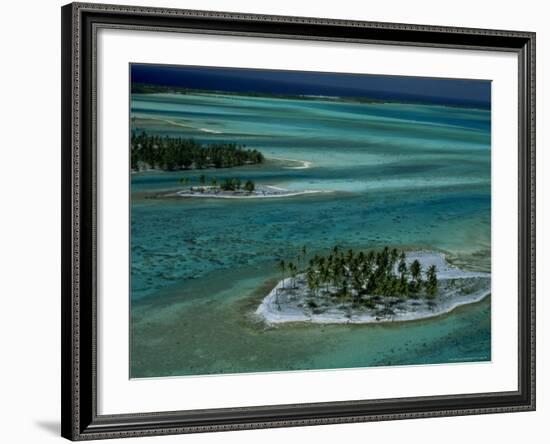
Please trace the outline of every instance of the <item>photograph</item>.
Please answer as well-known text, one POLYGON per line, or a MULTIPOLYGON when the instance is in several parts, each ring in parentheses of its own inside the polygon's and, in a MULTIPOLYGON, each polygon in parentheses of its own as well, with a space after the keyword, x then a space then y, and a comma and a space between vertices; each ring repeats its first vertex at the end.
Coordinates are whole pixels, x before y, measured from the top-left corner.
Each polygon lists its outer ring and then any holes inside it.
POLYGON ((129 63, 129 170, 130 196, 130 294, 129 375, 130 379, 168 377, 474 363, 491 362, 491 207, 491 80, 383 75, 378 74, 129 63))

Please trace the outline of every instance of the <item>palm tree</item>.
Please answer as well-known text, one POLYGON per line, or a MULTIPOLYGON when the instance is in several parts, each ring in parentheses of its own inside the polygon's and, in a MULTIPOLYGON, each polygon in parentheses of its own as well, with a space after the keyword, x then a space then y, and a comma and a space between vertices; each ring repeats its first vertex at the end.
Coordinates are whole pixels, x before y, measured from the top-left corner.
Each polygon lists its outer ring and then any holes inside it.
POLYGON ((280 271, 282 272, 282 278, 283 276, 282 282, 283 290, 285 287, 285 282, 284 284, 285 276, 285 261, 281 259, 279 262, 278 266, 280 271))
POLYGON ((433 299, 436 295, 438 283, 437 278, 437 270, 435 265, 431 265, 428 269, 426 275, 426 282, 425 284, 428 298, 433 299))
POLYGON ((354 302, 359 302, 363 289, 364 279, 360 263, 356 263, 352 268, 351 272, 352 282, 352 287, 355 291, 355 297, 356 301, 354 302))
MULTIPOLYGON (((407 268, 406 258, 404 252, 402 252, 400 256, 398 265, 397 270, 400 276, 400 280, 402 284, 407 282, 408 266, 407 268)), ((403 285, 401 285, 401 292, 403 292, 403 285)))
POLYGON ((305 266, 305 262, 307 253, 307 246, 305 245, 303 245, 301 249, 301 253, 304 266, 305 266))
POLYGON ((348 282, 344 280, 342 285, 341 294, 341 302, 343 305, 348 298, 349 296, 349 291, 347 283, 348 282))
POLYGON ((322 257, 316 256, 316 262, 318 266, 320 274, 325 266, 325 257, 321 256, 322 257))
POLYGON ((295 288, 295 281, 297 274, 297 268, 295 264, 291 262, 288 263, 288 267, 291 277, 291 287, 295 288))
POLYGON ((309 268, 306 273, 306 277, 308 286, 309 288, 313 293, 316 298, 317 295, 317 290, 319 286, 319 282, 318 277, 315 271, 311 268, 309 268))
POLYGON ((384 268, 384 272, 386 272, 389 264, 390 262, 390 257, 389 248, 386 246, 385 246, 382 251, 382 264, 384 268))
POLYGON ((409 287, 407 278, 405 274, 402 274, 397 283, 398 293, 398 295, 402 298, 406 298, 408 295, 409 291, 409 287))
POLYGON ((390 253, 390 263, 391 271, 393 271, 393 268, 396 263, 398 258, 399 258, 399 254, 397 250, 398 249, 393 248, 390 253))
POLYGON ((403 255, 402 253, 398 266, 398 271, 402 277, 404 275, 407 273, 407 266, 404 253, 403 255))
POLYGON ((329 291, 329 285, 331 277, 331 273, 328 265, 321 268, 321 279, 325 284, 325 292, 328 293, 329 291))
POLYGON ((247 193, 251 193, 254 191, 255 187, 255 185, 253 181, 249 180, 247 180, 244 186, 245 191, 249 192, 247 193))
POLYGON ((417 293, 420 288, 420 287, 422 280, 421 275, 422 267, 420 263, 416 258, 412 263, 410 267, 410 271, 413 282, 413 291, 417 293))
POLYGON ((337 261, 334 266, 332 272, 332 279, 334 286, 338 289, 341 284, 342 284, 343 280, 343 268, 342 263, 341 261, 337 261))

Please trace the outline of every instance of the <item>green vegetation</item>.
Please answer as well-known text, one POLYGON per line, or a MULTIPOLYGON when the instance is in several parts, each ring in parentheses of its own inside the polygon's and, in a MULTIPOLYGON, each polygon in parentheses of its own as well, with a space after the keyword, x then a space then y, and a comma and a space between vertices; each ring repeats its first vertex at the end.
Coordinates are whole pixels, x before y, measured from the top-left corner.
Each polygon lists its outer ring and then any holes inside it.
POLYGON ((240 189, 241 187, 241 180, 238 178, 228 178, 224 180, 224 182, 220 185, 220 189, 226 191, 235 191, 240 189))
POLYGON ((258 164, 264 162, 264 156, 257 150, 246 149, 244 145, 232 143, 216 143, 205 145, 192 139, 154 136, 144 132, 137 134, 133 133, 131 139, 131 168, 135 170, 143 163, 149 168, 156 168, 164 170, 217 168, 226 168, 252 164, 258 164))
MULTIPOLYGON (((193 182, 198 183, 198 191, 203 192, 207 190, 215 193, 220 191, 243 191, 251 194, 256 188, 255 182, 251 180, 247 180, 243 186, 240 178, 225 178, 220 184, 215 176, 210 179, 203 174, 196 179, 187 177, 183 177, 178 180, 178 184, 189 185, 193 183, 193 182), (209 180, 209 185, 206 184, 209 180)), ((197 190, 197 188, 192 187, 191 190, 197 190)))
POLYGON ((253 181, 249 180, 248 179, 244 186, 245 191, 246 191, 250 193, 254 191, 255 189, 255 184, 253 181))
MULTIPOLYGON (((327 256, 314 255, 299 272, 297 265, 290 261, 281 260, 278 266, 284 277, 286 269, 290 274, 291 278, 290 283, 294 287, 297 275, 302 274, 310 293, 315 297, 321 292, 340 298, 342 302, 350 301, 356 304, 361 303, 367 305, 372 304, 372 297, 397 297, 401 299, 425 297, 432 300, 437 294, 438 283, 436 266, 432 265, 428 268, 423 279, 422 265, 416 259, 408 266, 404 252, 386 247, 379 251, 357 252, 350 249, 344 252, 336 245, 327 256)), ((307 248, 303 247, 297 257, 297 264, 306 263, 307 248)))

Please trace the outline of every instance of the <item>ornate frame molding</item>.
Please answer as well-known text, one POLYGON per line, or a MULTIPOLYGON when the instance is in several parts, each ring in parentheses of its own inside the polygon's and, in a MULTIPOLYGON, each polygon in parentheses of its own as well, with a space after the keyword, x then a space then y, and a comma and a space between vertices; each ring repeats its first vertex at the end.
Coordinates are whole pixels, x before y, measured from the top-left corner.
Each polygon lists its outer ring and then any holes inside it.
POLYGON ((535 408, 535 33, 526 32, 310 18, 94 4, 74 3, 62 7, 62 436, 72 440, 79 440, 278 427, 525 411, 535 408), (95 127, 96 117, 95 52, 96 30, 100 27, 179 32, 199 32, 272 38, 284 38, 502 51, 514 52, 518 55, 519 75, 519 247, 519 379, 517 392, 306 404, 207 410, 97 416, 96 363, 96 202, 95 127))

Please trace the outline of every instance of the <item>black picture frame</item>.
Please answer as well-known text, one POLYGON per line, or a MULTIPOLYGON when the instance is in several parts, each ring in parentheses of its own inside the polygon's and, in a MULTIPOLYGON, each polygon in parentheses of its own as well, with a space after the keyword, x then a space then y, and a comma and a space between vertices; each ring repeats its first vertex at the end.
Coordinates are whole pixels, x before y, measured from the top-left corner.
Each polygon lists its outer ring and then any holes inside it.
POLYGON ((62 436, 71 440, 78 440, 277 427, 524 411, 535 410, 535 32, 525 32, 293 17, 77 3, 62 7, 62 98, 62 432, 62 436), (518 339, 518 391, 337 402, 129 414, 102 416, 97 414, 96 347, 96 224, 95 47, 96 31, 99 27, 222 34, 362 43, 368 43, 511 52, 517 55, 519 70, 519 128, 518 147, 519 173, 518 194, 519 198, 518 339))

